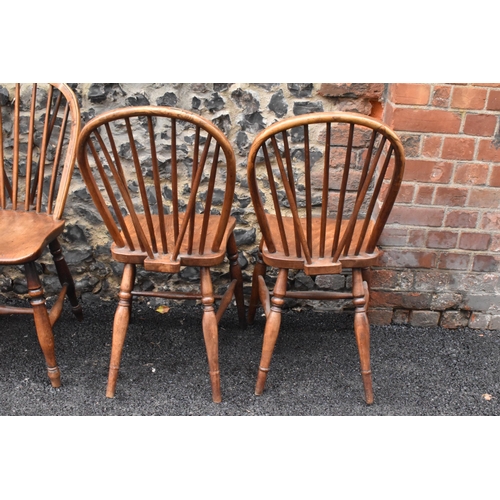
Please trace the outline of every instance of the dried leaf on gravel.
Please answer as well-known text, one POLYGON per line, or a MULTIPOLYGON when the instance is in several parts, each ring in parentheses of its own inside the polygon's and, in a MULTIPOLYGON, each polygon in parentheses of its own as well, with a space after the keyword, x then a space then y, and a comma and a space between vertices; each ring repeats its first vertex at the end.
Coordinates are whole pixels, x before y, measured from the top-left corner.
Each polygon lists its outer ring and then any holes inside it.
POLYGON ((156 308, 156 312, 163 314, 168 313, 168 312, 170 309, 170 307, 163 305, 161 305, 156 308))

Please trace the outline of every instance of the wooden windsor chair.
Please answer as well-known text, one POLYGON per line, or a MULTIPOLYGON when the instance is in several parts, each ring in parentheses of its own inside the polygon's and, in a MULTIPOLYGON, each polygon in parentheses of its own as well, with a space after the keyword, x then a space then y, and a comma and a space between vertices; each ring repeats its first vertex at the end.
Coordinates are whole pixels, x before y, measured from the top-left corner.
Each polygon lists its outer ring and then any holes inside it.
POLYGON ((235 156, 229 141, 215 125, 202 117, 188 111, 162 106, 137 106, 108 111, 92 119, 82 130, 78 150, 78 163, 89 191, 113 240, 111 251, 113 259, 124 264, 118 304, 114 320, 111 358, 106 396, 114 398, 122 350, 130 318, 131 301, 134 296, 151 296, 169 299, 201 299, 203 309, 202 326, 208 360, 213 402, 221 402, 221 394, 218 355, 218 322, 234 296, 241 325, 246 325, 242 277, 234 233, 236 219, 230 215, 235 185, 235 156), (183 266, 200 267, 200 292, 133 290, 137 265, 143 266, 145 270, 163 273, 178 273, 183 266), (226 255, 229 261, 231 283, 223 295, 214 295, 210 269, 223 263, 226 255), (215 300, 220 300, 217 312, 214 306, 215 300))
POLYGON ((0 314, 33 314, 38 339, 47 364, 48 375, 53 387, 60 387, 60 372, 56 362, 53 332, 52 328, 61 315, 65 295, 69 299, 74 314, 81 322, 83 318, 81 306, 76 296, 74 283, 60 246, 58 239, 64 228, 63 214, 76 157, 76 147, 80 125, 80 112, 77 100, 71 88, 62 83, 24 85, 5 85, 0 95, 0 266, 24 266, 31 308, 0 306, 0 314), (44 292, 35 264, 48 246, 51 252, 62 289, 55 303, 48 312, 44 292))
POLYGON ((248 179, 251 196, 262 235, 252 281, 252 291, 248 311, 248 323, 253 324, 258 303, 262 303, 266 318, 262 352, 255 391, 257 395, 262 394, 280 327, 282 307, 286 298, 318 300, 341 300, 352 299, 354 306, 354 329, 359 353, 366 403, 372 404, 373 396, 370 362, 370 335, 367 309, 369 298, 368 267, 377 264, 380 252, 376 245, 396 198, 402 180, 405 158, 401 141, 391 129, 378 120, 361 114, 342 112, 320 112, 284 119, 271 125, 256 137, 250 149, 248 163, 248 179), (319 290, 287 291, 288 270, 300 270, 310 276, 339 274, 346 270, 352 274, 352 288, 346 291, 325 291, 319 290), (274 289, 270 295, 264 279, 267 266, 279 269, 274 289), (267 204, 263 200, 261 193, 266 193, 267 204))

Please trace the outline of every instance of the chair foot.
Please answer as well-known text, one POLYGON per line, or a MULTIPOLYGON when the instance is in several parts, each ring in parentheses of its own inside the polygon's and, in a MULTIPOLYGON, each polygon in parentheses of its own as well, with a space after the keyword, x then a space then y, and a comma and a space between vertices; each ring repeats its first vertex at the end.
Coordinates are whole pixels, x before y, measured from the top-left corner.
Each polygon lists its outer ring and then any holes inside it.
POLYGON ((115 396, 116 387, 119 369, 119 367, 117 366, 110 366, 109 369, 108 375, 108 379, 106 391, 106 397, 109 398, 114 398, 115 396))
POLYGON ((61 385, 60 373, 59 369, 56 365, 55 367, 47 367, 47 373, 52 386, 53 387, 58 389, 61 385))
POLYGON ((365 400, 368 405, 372 405, 374 401, 374 397, 372 385, 372 380, 371 371, 365 372, 362 371, 362 377, 364 388, 365 396, 365 400))
POLYGON ((76 318, 81 322, 83 321, 83 312, 81 304, 77 304, 79 305, 72 307, 72 311, 76 318))
POLYGON ((256 385, 255 388, 255 395, 259 396, 263 393, 269 369, 265 369, 261 367, 259 367, 259 368, 256 385))
POLYGON ((209 372, 210 376, 211 385, 212 391, 212 399, 214 403, 220 403, 222 400, 221 396, 220 373, 219 371, 215 372, 209 372))

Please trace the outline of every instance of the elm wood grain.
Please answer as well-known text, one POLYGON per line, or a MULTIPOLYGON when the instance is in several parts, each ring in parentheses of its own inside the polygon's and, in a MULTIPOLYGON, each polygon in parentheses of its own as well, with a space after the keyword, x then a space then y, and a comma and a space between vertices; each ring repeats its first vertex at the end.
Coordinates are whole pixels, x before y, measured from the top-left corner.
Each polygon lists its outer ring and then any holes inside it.
POLYGON ((4 265, 15 265, 22 264, 28 261, 34 261, 39 258, 49 243, 61 235, 64 229, 65 221, 55 219, 50 215, 42 213, 13 211, 4 209, 0 211, 0 234, 2 235, 0 245, 0 262, 4 265))
POLYGON ((111 255, 114 260, 125 263, 113 328, 111 357, 106 397, 115 397, 121 356, 129 321, 133 297, 145 296, 179 300, 195 298, 201 300, 202 312, 201 321, 207 355, 213 402, 221 402, 221 393, 218 354, 218 324, 224 312, 234 298, 236 304, 240 325, 244 328, 246 324, 242 276, 234 234, 236 219, 230 215, 235 186, 236 170, 234 152, 227 138, 214 124, 199 115, 175 108, 159 106, 137 106, 112 110, 98 115, 86 124, 80 135, 77 155, 79 167, 90 194, 112 238, 111 255), (156 290, 145 292, 134 288, 137 265, 147 271, 163 273, 178 273, 184 266, 200 268, 200 293, 156 290), (223 295, 214 294, 210 269, 223 264, 227 258, 231 281, 223 295), (216 196, 215 189, 222 191, 222 196, 216 196))
MULTIPOLYGON (((334 219, 329 219, 311 218, 309 229, 310 237, 308 241, 309 252, 312 258, 311 263, 304 263, 304 258, 297 254, 296 249, 291 243, 294 235, 294 220, 289 217, 281 217, 287 243, 286 247, 290 249, 287 256, 284 250, 284 242, 280 239, 275 240, 275 252, 270 252, 264 240, 262 255, 265 264, 274 267, 286 267, 290 269, 303 269, 305 273, 310 275, 325 274, 337 274, 345 267, 364 267, 375 264, 380 256, 380 252, 376 247, 372 253, 366 252, 366 241, 356 256, 355 251, 360 234, 365 224, 364 220, 356 221, 348 253, 339 257, 338 262, 332 261, 332 258, 325 257, 323 245, 325 240, 330 241, 338 230, 338 237, 342 238, 346 231, 349 221, 345 220, 341 221, 340 229, 334 219)), ((266 214, 267 222, 272 233, 276 234, 278 224, 275 216, 271 214, 266 214)), ((371 234, 374 225, 374 221, 369 221, 367 235, 371 234)), ((307 228, 307 220, 301 219, 301 225, 305 232, 307 228)))
POLYGON ((335 112, 304 114, 278 121, 261 132, 255 139, 250 149, 247 166, 250 194, 262 235, 252 280, 252 290, 248 310, 248 322, 252 324, 260 301, 266 317, 261 360, 254 392, 259 396, 263 392, 281 322, 281 310, 286 298, 318 300, 352 300, 354 307, 354 332, 358 348, 366 404, 372 404, 374 399, 372 386, 370 362, 370 330, 367 312, 369 300, 369 267, 378 264, 381 253, 376 244, 388 218, 402 182, 405 162, 404 149, 398 136, 379 120, 357 113, 335 112), (346 292, 320 291, 286 291, 287 274, 291 268, 312 276, 337 274, 347 271, 352 273, 352 289, 346 292), (271 293, 268 289, 264 278, 268 267, 278 268, 278 278, 271 293))
MULTIPOLYGON (((191 241, 185 238, 179 248, 177 259, 174 259, 174 254, 169 252, 154 252, 153 257, 149 257, 146 251, 141 251, 138 238, 132 218, 128 215, 124 219, 134 250, 127 245, 120 247, 113 242, 111 249, 113 258, 120 262, 131 262, 144 265, 145 269, 152 271, 174 273, 180 271, 181 266, 199 266, 200 262, 207 266, 214 266, 219 264, 223 261, 229 239, 232 234, 236 224, 235 217, 229 217, 220 247, 215 252, 211 249, 220 221, 220 216, 216 215, 211 216, 205 226, 203 214, 194 214, 192 221, 194 230, 191 241), (197 250, 203 237, 208 248, 201 253, 197 251, 189 253, 189 244, 197 250)), ((177 219, 172 215, 164 215, 163 230, 161 227, 158 215, 151 215, 150 222, 153 235, 166 237, 166 241, 175 241, 174 230, 176 221, 182 223, 185 214, 180 213, 177 219)), ((137 219, 148 242, 151 246, 147 217, 143 214, 137 214, 137 219)))
POLYGON ((63 212, 76 159, 76 147, 80 125, 80 111, 77 99, 70 87, 62 83, 46 84, 43 94, 38 84, 27 85, 15 84, 12 101, 0 108, 0 235, 0 265, 24 265, 31 308, 0 306, 0 314, 33 314, 37 336, 46 361, 48 376, 53 387, 60 387, 60 373, 56 363, 54 339, 52 328, 61 315, 65 296, 71 302, 73 312, 80 322, 83 318, 82 308, 78 301, 73 280, 58 240, 64 229, 63 212), (36 271, 35 262, 49 246, 61 286, 61 290, 51 310, 47 310, 43 287, 36 271))

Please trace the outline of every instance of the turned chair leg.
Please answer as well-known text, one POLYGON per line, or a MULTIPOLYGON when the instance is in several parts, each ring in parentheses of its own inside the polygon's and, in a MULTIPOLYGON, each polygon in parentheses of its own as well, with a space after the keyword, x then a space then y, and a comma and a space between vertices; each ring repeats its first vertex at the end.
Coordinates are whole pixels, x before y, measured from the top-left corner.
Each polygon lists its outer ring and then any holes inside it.
POLYGON ((50 322, 43 290, 34 262, 25 263, 25 273, 27 281, 28 291, 30 301, 33 311, 36 331, 40 346, 46 361, 48 376, 53 387, 57 388, 61 386, 60 376, 60 372, 56 362, 53 331, 50 322))
POLYGON ((239 324, 242 329, 245 329, 247 324, 246 321, 243 288, 243 279, 241 269, 241 267, 238 262, 238 252, 234 235, 232 233, 228 240, 227 247, 227 254, 230 266, 230 273, 231 279, 236 280, 236 285, 234 293, 238 312, 239 324))
POLYGON ((366 313, 368 305, 369 297, 368 285, 363 280, 362 270, 358 269, 353 269, 353 290, 355 310, 354 319, 354 328, 360 359, 361 372, 364 388, 366 404, 372 404, 374 400, 370 362, 370 328, 368 318, 366 313))
POLYGON ((218 328, 214 305, 214 300, 213 288, 210 273, 210 269, 202 267, 200 270, 202 303, 203 311, 202 326, 208 360, 213 402, 220 403, 221 399, 220 374, 218 356, 218 328))
POLYGON ((262 260, 262 255, 260 249, 259 249, 256 263, 254 269, 252 280, 251 294, 249 303, 247 320, 250 325, 254 323, 256 311, 259 303, 259 276, 265 276, 266 270, 266 266, 262 260))
POLYGON ((111 355, 107 387, 106 393, 106 397, 114 398, 122 352, 128 327, 130 320, 132 297, 131 292, 135 283, 136 268, 135 264, 125 264, 123 272, 119 295, 119 300, 114 319, 113 327, 111 355))
POLYGON ((264 333, 262 353, 259 368, 255 390, 255 395, 261 395, 264 389, 275 345, 277 340, 281 322, 282 307, 284 303, 284 298, 286 291, 288 273, 288 269, 280 269, 271 300, 271 305, 269 314, 266 321, 264 333))
POLYGON ((74 314, 79 321, 83 321, 83 316, 82 307, 77 298, 73 279, 65 259, 60 245, 56 237, 56 239, 49 243, 49 248, 52 255, 61 286, 67 285, 66 295, 72 306, 72 310, 74 314))

